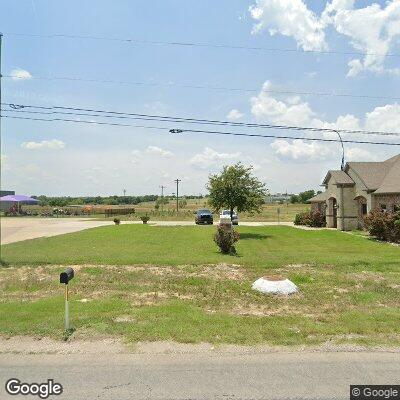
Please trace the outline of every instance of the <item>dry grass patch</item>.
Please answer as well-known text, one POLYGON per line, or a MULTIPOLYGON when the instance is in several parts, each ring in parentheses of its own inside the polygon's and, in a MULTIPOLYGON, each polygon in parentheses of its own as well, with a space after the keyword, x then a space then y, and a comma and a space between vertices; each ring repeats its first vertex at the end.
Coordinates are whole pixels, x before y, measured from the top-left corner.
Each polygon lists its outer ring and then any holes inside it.
MULTIPOLYGON (((363 341, 373 337, 378 342, 384 342, 389 334, 396 339, 386 339, 391 343, 398 341, 394 312, 400 305, 400 275, 396 272, 350 272, 348 267, 334 267, 330 265, 291 264, 276 268, 270 268, 260 273, 238 265, 225 263, 217 264, 165 266, 161 265, 90 265, 73 266, 77 274, 70 285, 71 305, 76 324, 83 330, 103 334, 110 332, 126 335, 133 340, 145 339, 158 340, 171 338, 186 341, 194 337, 217 341, 246 342, 256 334, 255 341, 262 342, 274 335, 276 343, 311 343, 329 340, 363 341), (267 295, 251 290, 251 284, 261 276, 278 276, 292 280, 299 288, 300 292, 290 296, 267 295)), ((10 317, 0 332, 31 332, 31 315, 37 315, 36 331, 43 332, 53 331, 62 312, 63 286, 58 283, 59 273, 66 267, 58 265, 49 265, 36 267, 0 268, 0 306, 10 315, 9 307, 15 307, 13 313, 26 308, 41 309, 39 314, 26 311, 26 325, 23 325, 24 311, 19 318, 10 317), (58 320, 53 324, 47 323, 50 315, 58 320)))

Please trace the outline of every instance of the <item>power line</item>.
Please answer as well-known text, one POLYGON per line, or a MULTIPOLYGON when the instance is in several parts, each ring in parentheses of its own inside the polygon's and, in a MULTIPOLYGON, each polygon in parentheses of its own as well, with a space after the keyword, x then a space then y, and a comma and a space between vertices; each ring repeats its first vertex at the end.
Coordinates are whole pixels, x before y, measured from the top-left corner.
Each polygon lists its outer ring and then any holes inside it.
MULTIPOLYGON (((239 88, 219 86, 203 85, 197 85, 173 83, 151 82, 130 81, 95 79, 91 79, 75 77, 60 77, 54 76, 43 77, 34 75, 29 79, 38 80, 56 81, 60 80, 65 81, 70 81, 94 83, 110 84, 157 87, 176 87, 192 89, 223 91, 246 92, 254 93, 261 92, 277 94, 314 96, 322 96, 327 97, 331 96, 336 97, 361 98, 366 99, 396 100, 400 100, 400 97, 384 96, 379 96, 364 94, 360 94, 360 95, 348 93, 324 92, 302 91, 265 89, 263 88, 259 89, 251 88, 239 88)), ((1 77, 15 80, 22 79, 12 75, 4 75, 1 77)))
POLYGON ((183 133, 187 132, 192 133, 206 133, 224 135, 241 136, 250 137, 273 138, 280 138, 285 139, 300 140, 313 141, 346 143, 361 144, 389 145, 400 146, 400 143, 375 142, 366 141, 346 140, 330 139, 316 138, 298 137, 286 136, 268 135, 252 134, 248 134, 232 132, 213 131, 205 130, 178 129, 176 130, 173 129, 169 131, 172 133, 183 133))
POLYGON ((399 136, 400 132, 386 132, 378 131, 356 130, 325 128, 282 125, 250 123, 238 122, 214 120, 178 117, 158 115, 133 113, 105 110, 98 110, 94 109, 60 106, 39 106, 24 104, 2 103, 0 104, 8 106, 13 109, 7 111, 22 111, 26 108, 45 110, 54 110, 49 114, 63 114, 59 110, 73 111, 71 115, 102 117, 110 118, 114 116, 120 118, 151 120, 160 122, 177 123, 184 123, 208 125, 213 125, 239 127, 254 128, 277 129, 303 131, 336 133, 359 134, 390 136, 399 136), (97 113, 95 114, 86 114, 84 113, 97 113), (84 114, 77 114, 83 111, 84 114))
POLYGON ((83 39, 92 40, 97 40, 119 42, 123 42, 131 44, 166 46, 195 47, 222 48, 240 50, 265 51, 268 52, 303 53, 333 54, 342 55, 360 55, 364 56, 373 55, 382 55, 390 57, 399 57, 400 54, 388 54, 372 52, 337 51, 327 50, 305 50, 298 48, 270 48, 259 46, 234 45, 221 43, 206 43, 196 42, 174 41, 154 41, 130 38, 99 36, 83 35, 59 34, 43 34, 21 33, 10 32, 2 34, 11 36, 22 37, 49 38, 83 39))
POLYGON ((78 120, 61 118, 54 118, 48 119, 42 118, 22 117, 16 116, 4 115, 1 117, 13 119, 28 120, 34 121, 53 122, 64 122, 81 123, 85 124, 104 125, 111 126, 132 127, 148 129, 154 129, 167 130, 167 127, 162 127, 143 125, 124 124, 120 123, 103 122, 97 121, 78 120))
MULTIPOLYGON (((203 130, 181 129, 170 129, 167 127, 152 126, 144 125, 138 125, 115 123, 102 122, 94 121, 78 120, 58 118, 47 119, 41 118, 21 117, 17 116, 3 115, 4 118, 38 121, 53 122, 66 122, 90 124, 129 127, 134 127, 148 129, 152 129, 167 130, 171 133, 206 133, 220 135, 226 135, 247 137, 266 138, 272 138, 296 140, 300 140, 320 142, 329 142, 340 143, 341 141, 337 139, 309 138, 307 137, 298 137, 278 135, 270 135, 252 134, 232 132, 203 130)), ((400 143, 377 142, 371 141, 343 140, 342 143, 364 144, 379 145, 400 146, 400 143)))
MULTIPOLYGON (((156 121, 158 122, 181 123, 186 123, 204 125, 231 126, 237 126, 232 122, 226 122, 222 121, 218 122, 205 122, 208 120, 186 121, 179 118, 167 117, 158 116, 154 117, 150 115, 145 116, 109 115, 105 113, 99 113, 95 114, 91 113, 66 112, 60 111, 34 111, 19 109, 1 109, 2 111, 18 113, 23 113, 45 115, 65 115, 94 117, 123 119, 134 120, 156 121)), ((251 128, 262 128, 273 129, 271 128, 282 129, 301 130, 317 132, 322 131, 326 131, 330 133, 351 133, 386 136, 400 136, 400 133, 391 132, 347 131, 343 131, 334 129, 303 127, 296 127, 261 124, 249 124, 248 127, 245 123, 243 126, 251 128)))

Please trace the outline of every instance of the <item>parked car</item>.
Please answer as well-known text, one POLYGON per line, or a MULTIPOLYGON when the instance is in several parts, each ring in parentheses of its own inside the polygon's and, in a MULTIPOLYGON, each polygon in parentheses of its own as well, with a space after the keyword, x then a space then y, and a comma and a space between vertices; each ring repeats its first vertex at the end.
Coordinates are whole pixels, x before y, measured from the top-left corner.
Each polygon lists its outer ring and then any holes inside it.
MULTIPOLYGON (((225 219, 230 218, 230 210, 223 210, 220 214, 220 219, 225 219)), ((236 212, 234 210, 233 213, 231 220, 233 225, 238 225, 238 216, 236 212)))
POLYGON ((195 223, 198 224, 213 224, 213 215, 211 211, 207 209, 199 209, 195 214, 195 223))

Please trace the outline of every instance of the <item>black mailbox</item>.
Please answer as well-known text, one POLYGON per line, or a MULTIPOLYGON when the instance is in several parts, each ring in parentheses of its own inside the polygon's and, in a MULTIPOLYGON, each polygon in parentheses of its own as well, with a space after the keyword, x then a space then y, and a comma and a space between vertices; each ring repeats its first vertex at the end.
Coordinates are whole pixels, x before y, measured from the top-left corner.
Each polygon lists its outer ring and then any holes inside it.
POLYGON ((65 271, 60 274, 60 283, 68 284, 70 280, 72 280, 74 276, 74 271, 72 268, 68 267, 65 271))

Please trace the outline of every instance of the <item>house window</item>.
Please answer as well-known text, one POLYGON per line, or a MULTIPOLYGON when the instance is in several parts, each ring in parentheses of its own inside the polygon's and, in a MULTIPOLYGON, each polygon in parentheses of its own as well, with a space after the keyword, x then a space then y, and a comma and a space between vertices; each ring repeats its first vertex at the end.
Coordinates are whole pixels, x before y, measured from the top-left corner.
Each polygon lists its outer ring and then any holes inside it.
POLYGON ((386 204, 380 204, 380 207, 382 212, 386 212, 387 211, 387 207, 386 204))
POLYGON ((367 213, 367 204, 362 204, 361 207, 362 215, 366 215, 367 213))

